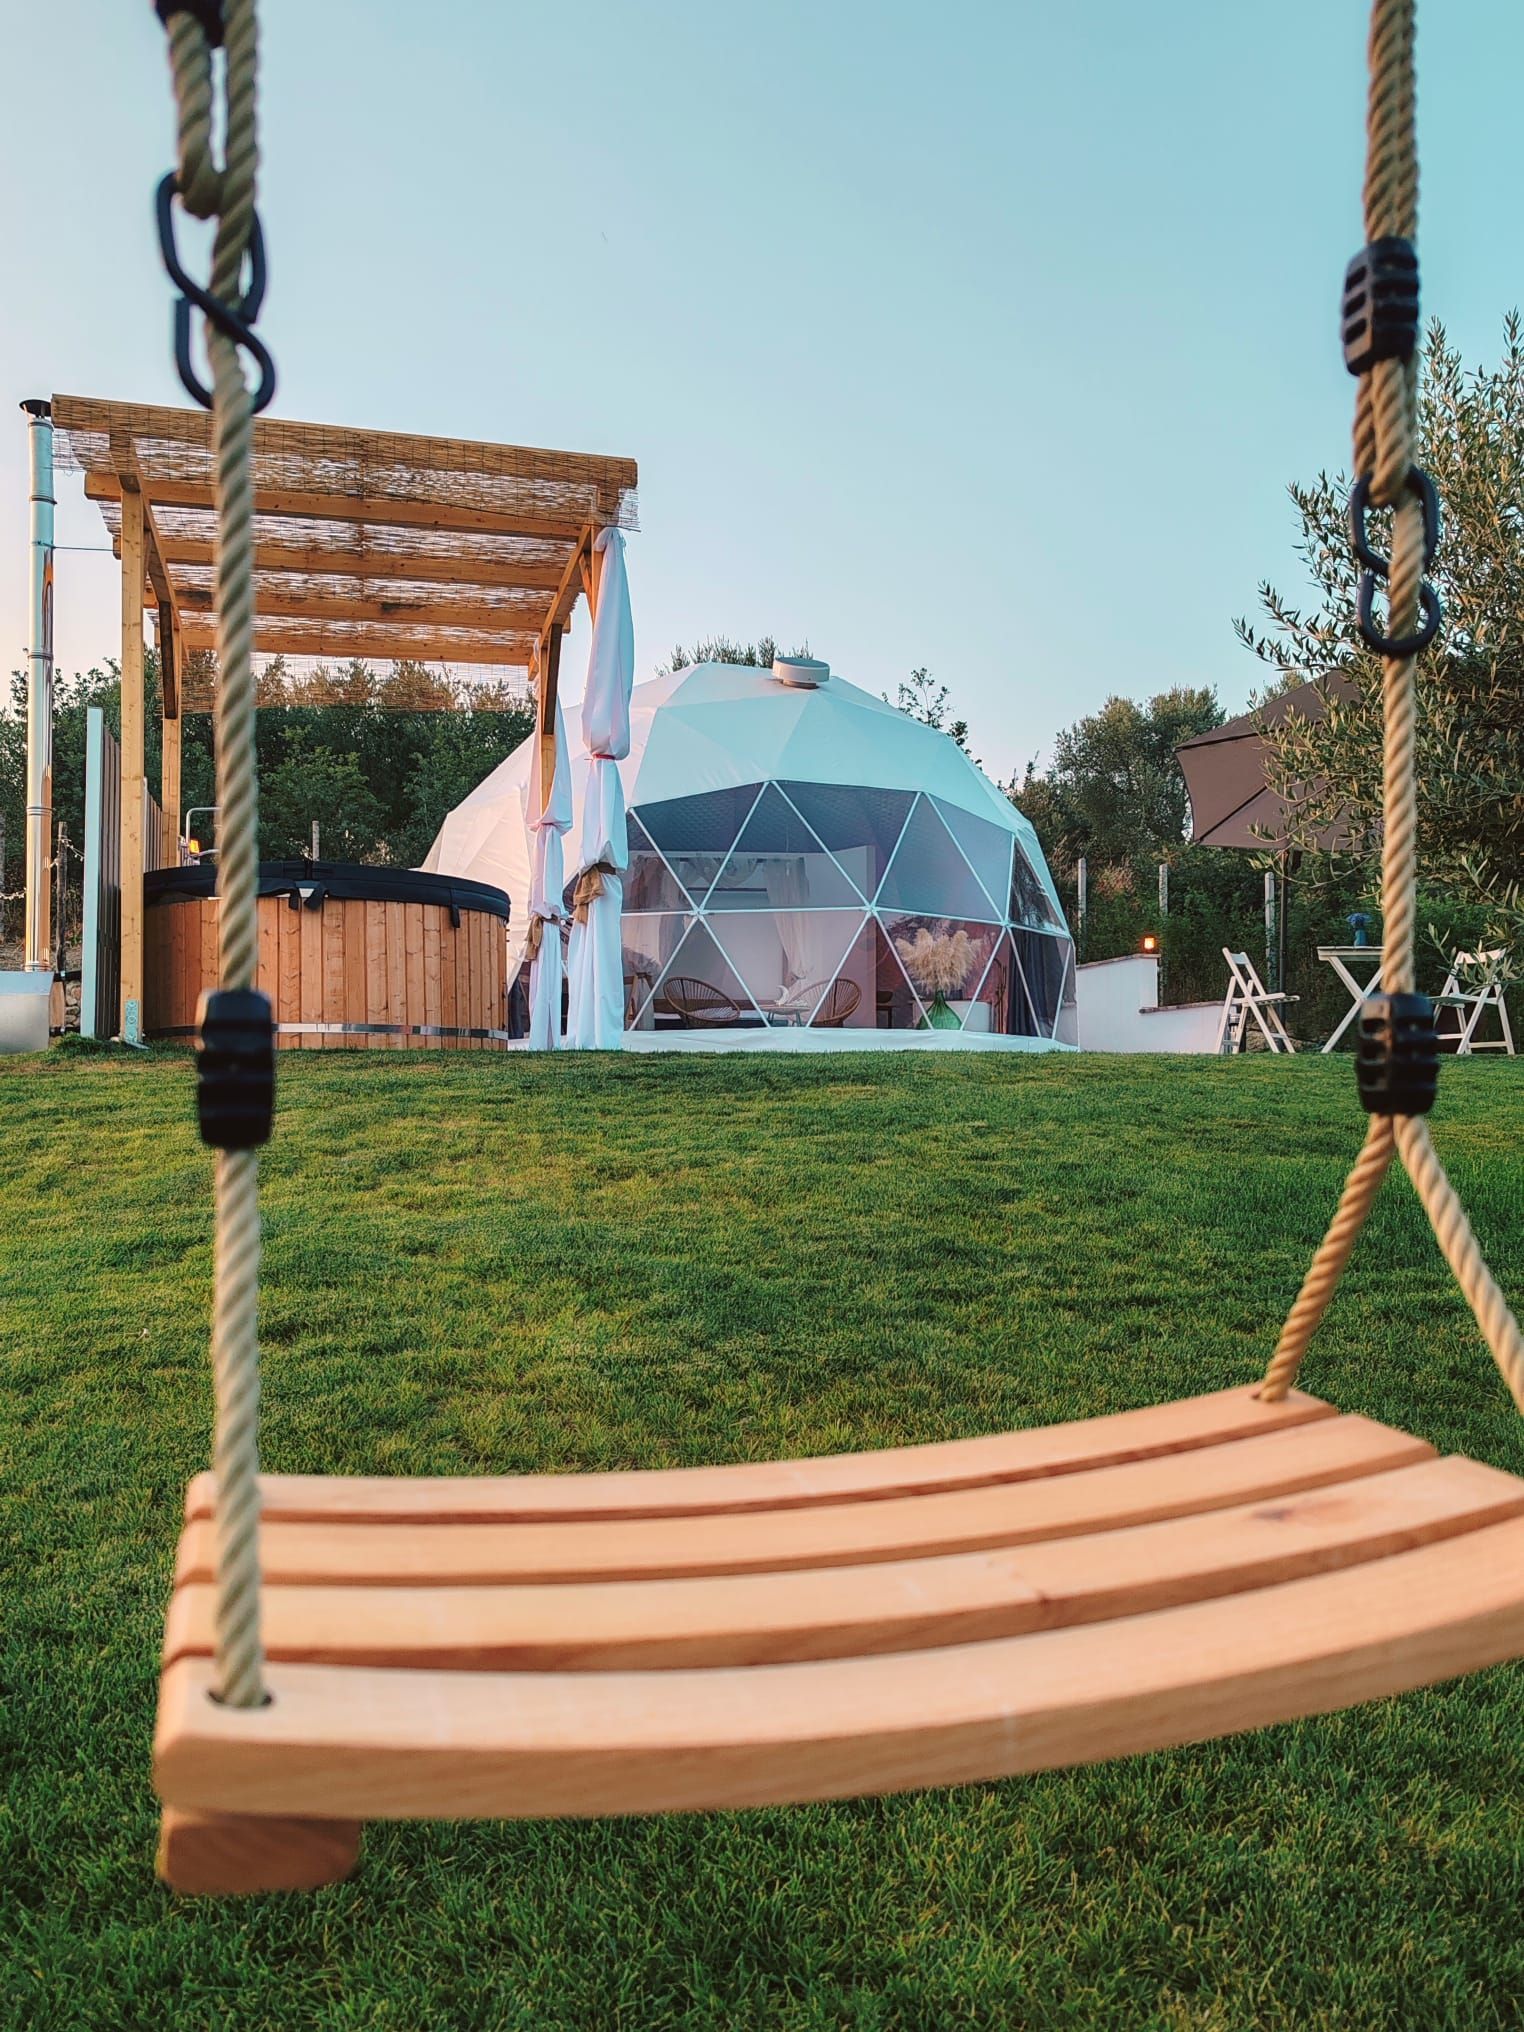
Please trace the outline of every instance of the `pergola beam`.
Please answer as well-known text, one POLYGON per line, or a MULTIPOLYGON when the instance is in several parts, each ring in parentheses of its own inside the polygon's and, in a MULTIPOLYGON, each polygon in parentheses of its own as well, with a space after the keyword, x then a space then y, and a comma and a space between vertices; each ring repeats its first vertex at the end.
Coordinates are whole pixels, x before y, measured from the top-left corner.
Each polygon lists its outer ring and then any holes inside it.
MULTIPOLYGON (((255 571, 316 577, 445 584, 468 590, 478 587, 559 591, 564 575, 560 563, 522 564, 453 553, 420 555, 333 549, 257 542, 254 553, 255 571)), ((161 553, 167 565, 213 566, 216 557, 212 540, 167 536, 160 538, 161 553)))
MULTIPOLYGON (((506 639, 480 635, 461 642, 441 642, 389 635, 379 629, 337 641, 317 625, 310 630, 262 629, 256 620, 253 647, 256 654, 316 657, 331 662, 373 660, 525 667, 529 663, 535 638, 534 630, 516 631, 506 639)), ((215 630, 202 624, 187 621, 182 638, 188 653, 216 649, 215 630)))
MULTIPOLYGON (((322 596, 319 600, 275 588, 256 588, 255 619, 307 621, 308 626, 342 622, 363 622, 411 627, 437 626, 467 629, 490 635, 502 631, 536 631, 544 612, 543 596, 532 594, 525 599, 490 602, 322 596)), ((182 595, 181 606, 185 620, 207 616, 215 609, 215 595, 210 588, 191 588, 182 595)))
POLYGON ((579 533, 574 551, 568 559, 555 592, 545 614, 541 629, 542 641, 547 643, 551 628, 566 626, 585 583, 585 569, 595 534, 595 524, 587 523, 579 533))
POLYGON ((144 507, 144 532, 146 573, 156 603, 175 605, 175 591, 168 570, 158 529, 151 506, 145 498, 144 507))
MULTIPOLYGON (((264 488, 255 490, 254 513, 279 517, 485 534, 576 543, 586 525, 580 518, 493 510, 449 502, 264 488)), ((145 476, 142 481, 145 497, 158 506, 214 511, 216 498, 209 484, 145 476)), ((96 501, 120 500, 123 482, 116 476, 91 471, 85 476, 86 497, 96 501)))

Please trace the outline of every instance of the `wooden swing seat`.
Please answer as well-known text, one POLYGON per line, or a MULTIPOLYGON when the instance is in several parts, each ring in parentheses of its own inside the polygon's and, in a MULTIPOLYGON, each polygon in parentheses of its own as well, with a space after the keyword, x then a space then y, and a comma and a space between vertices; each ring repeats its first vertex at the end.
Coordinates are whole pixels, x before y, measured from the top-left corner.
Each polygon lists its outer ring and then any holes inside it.
POLYGON ((268 1706, 235 1710, 214 1700, 212 1477, 191 1483, 165 1640, 154 1776, 165 1810, 159 1868, 175 1889, 208 1893, 311 1887, 348 1874, 365 1818, 525 1818, 760 1806, 983 1780, 1165 1747, 1345 1707, 1524 1654, 1524 1481, 1295 1392, 1273 1405, 1243 1387, 1146 1410, 981 1439, 784 1463, 632 1473, 422 1480, 264 1476, 261 1539, 268 1706))

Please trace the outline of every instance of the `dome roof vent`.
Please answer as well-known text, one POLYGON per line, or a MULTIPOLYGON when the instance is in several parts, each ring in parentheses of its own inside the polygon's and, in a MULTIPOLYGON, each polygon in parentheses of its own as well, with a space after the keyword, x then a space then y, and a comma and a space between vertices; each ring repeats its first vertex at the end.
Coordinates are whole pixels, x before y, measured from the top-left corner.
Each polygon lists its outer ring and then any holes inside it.
POLYGON ((775 680, 792 688, 815 689, 829 680, 830 670, 826 661, 805 655, 775 656, 770 671, 775 680))

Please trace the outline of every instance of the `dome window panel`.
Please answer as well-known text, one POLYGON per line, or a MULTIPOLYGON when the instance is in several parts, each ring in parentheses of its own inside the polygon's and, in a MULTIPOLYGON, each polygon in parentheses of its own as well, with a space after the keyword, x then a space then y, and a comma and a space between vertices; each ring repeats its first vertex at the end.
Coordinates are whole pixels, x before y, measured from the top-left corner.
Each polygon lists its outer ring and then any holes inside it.
POLYGON ((892 913, 918 913, 966 920, 1003 921, 1003 913, 994 906, 931 800, 923 796, 914 804, 874 902, 882 918, 892 913))
POLYGON ((916 914, 896 914, 879 911, 879 917, 893 949, 927 1015, 930 1027, 962 1028, 1002 935, 1002 927, 974 920, 962 921, 916 914))
POLYGON ((1004 918, 1011 884, 1013 837, 1009 831, 942 798, 932 797, 931 802, 965 855, 989 900, 991 916, 1004 918))
POLYGON ((1021 960, 1018 944, 1019 933, 1014 930, 1009 934, 1012 943, 1013 987, 1009 1018, 1011 1028, 1008 1034, 1038 1037, 1047 1035, 1040 1020, 1021 960))
POLYGON ((1010 894, 1009 915, 1013 924, 1031 927, 1052 927, 1059 930, 1065 930, 1064 921, 1048 892, 1047 888, 1031 864, 1020 839, 1014 841, 1014 853, 1010 894))
POLYGON ((1039 1034, 1048 1038, 1056 1035, 1066 1008, 1073 1007, 1072 946, 1067 938, 1017 928, 1013 935, 1037 1021, 1039 1034))
POLYGON ((870 917, 838 968, 837 981, 850 983, 858 992, 850 1008, 843 1008, 847 995, 821 1000, 810 1027, 910 1030, 925 1027, 925 1011, 880 923, 870 917))
POLYGON ((804 782, 790 779, 782 782, 780 788, 867 900, 876 893, 914 803, 915 792, 849 784, 804 782))
POLYGON ((624 908, 627 913, 660 912, 691 910, 694 906, 692 898, 655 845, 638 816, 631 814, 628 821, 629 851, 630 859, 624 887, 624 908))
POLYGON ((703 904, 706 912, 848 909, 864 910, 865 901, 815 834, 775 785, 765 786, 732 852, 717 874, 703 904))
POLYGON ((655 1028, 709 1028, 764 1027, 765 1021, 741 978, 703 921, 695 921, 684 935, 658 981, 650 1005, 655 1028))
POLYGON ((626 910, 621 920, 622 954, 625 1000, 626 1028, 654 1029, 654 989, 694 920, 690 913, 632 913, 626 910))
POLYGON ((963 1019, 963 1028, 971 1034, 1008 1035, 1032 1034, 1030 1012, 1016 965, 1010 933, 1002 932, 963 1019))
MULTIPOLYGON (((856 909, 734 913, 709 920, 709 930, 763 1017, 775 1028, 807 1024, 840 978, 844 960, 866 921, 860 904, 856 909)), ((839 996, 837 1005, 850 998, 839 996)))
POLYGON ((734 845, 764 786, 755 780, 744 785, 655 802, 642 802, 638 807, 639 820, 651 840, 664 855, 692 851, 725 855, 734 845))

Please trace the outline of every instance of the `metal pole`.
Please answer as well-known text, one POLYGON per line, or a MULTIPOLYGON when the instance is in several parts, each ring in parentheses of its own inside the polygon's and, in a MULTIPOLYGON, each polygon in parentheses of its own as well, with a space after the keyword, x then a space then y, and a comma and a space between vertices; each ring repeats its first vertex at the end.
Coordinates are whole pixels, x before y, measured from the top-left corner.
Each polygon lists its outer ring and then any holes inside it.
POLYGON ((1281 986, 1279 975, 1279 943, 1277 937, 1277 888, 1275 872, 1266 868, 1264 875, 1264 891, 1263 910, 1266 958, 1266 978, 1271 992, 1277 992, 1281 986))
POLYGON ((320 857, 320 828, 318 819, 313 819, 311 826, 311 846, 310 857, 315 863, 320 857))
POLYGON ((1291 868, 1291 855, 1289 850, 1282 853, 1277 902, 1278 919, 1277 928, 1277 988, 1283 990, 1287 987, 1287 939, 1291 868))
POLYGON ((1077 958, 1083 960, 1085 953, 1088 904, 1088 872, 1087 857, 1081 856, 1077 860, 1076 924, 1077 958))
POLYGON ((28 399, 20 405, 29 418, 30 478, 30 605, 27 703, 26 821, 24 965, 29 970, 49 970, 53 964, 49 950, 50 906, 49 853, 51 829, 53 560, 54 510, 51 408, 45 399, 28 399))
POLYGON ((67 972, 69 876, 70 853, 72 844, 63 823, 59 822, 56 828, 56 879, 55 883, 56 905, 56 969, 60 977, 67 972))
POLYGON ((1164 1005, 1165 995, 1166 953, 1166 928, 1169 909, 1169 869, 1167 863, 1160 863, 1158 869, 1159 935, 1158 948, 1158 1000, 1160 1005, 1164 1005))

